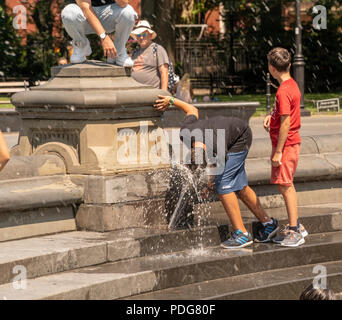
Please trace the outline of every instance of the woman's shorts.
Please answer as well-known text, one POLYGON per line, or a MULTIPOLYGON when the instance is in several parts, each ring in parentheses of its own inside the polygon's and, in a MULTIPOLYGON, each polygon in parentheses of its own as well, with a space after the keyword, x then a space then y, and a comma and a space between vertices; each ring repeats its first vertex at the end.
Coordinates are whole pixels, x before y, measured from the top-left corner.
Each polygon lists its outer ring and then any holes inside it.
MULTIPOLYGON (((298 163, 300 151, 300 143, 293 145, 285 146, 282 153, 282 161, 281 159, 282 164, 278 167, 272 167, 271 172, 271 179, 270 184, 277 184, 287 186, 293 186, 293 180, 296 170, 298 163)), ((272 147, 272 151, 271 160, 277 148, 272 147)))
POLYGON ((249 150, 233 153, 228 153, 228 159, 226 162, 224 172, 220 175, 215 176, 215 188, 218 194, 228 194, 233 192, 240 191, 248 185, 247 177, 245 170, 245 160, 248 154, 249 150))

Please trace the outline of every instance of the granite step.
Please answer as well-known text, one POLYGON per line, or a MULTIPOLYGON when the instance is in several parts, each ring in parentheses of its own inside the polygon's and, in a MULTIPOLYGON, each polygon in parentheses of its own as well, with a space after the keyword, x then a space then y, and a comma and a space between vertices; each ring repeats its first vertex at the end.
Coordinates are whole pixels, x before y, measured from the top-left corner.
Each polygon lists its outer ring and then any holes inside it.
POLYGON ((82 201, 83 193, 82 188, 73 183, 67 175, 45 176, 3 180, 0 181, 0 242, 28 238, 43 235, 76 230, 75 213, 78 204, 82 201))
MULTIPOLYGON (((104 233, 77 231, 5 242, 0 243, 0 284, 8 283, 14 278, 13 269, 16 265, 23 265, 27 271, 27 278, 33 278, 83 267, 133 258, 165 254, 192 249, 198 249, 217 246, 228 237, 230 226, 226 224, 214 224, 193 228, 188 230, 170 231, 159 229, 134 228, 104 233)), ((339 226, 342 222, 342 213, 337 213, 332 210, 319 215, 304 217, 302 221, 310 234, 342 230, 339 226)), ((251 231, 254 219, 246 218, 246 227, 251 231)), ((279 223, 287 223, 284 219, 279 223)))
MULTIPOLYGON (((319 274, 326 268, 326 287, 337 293, 337 298, 339 298, 338 294, 342 289, 342 260, 338 261, 299 266, 247 274, 201 282, 152 292, 133 296, 123 299, 128 300, 298 300, 301 293, 306 288, 313 283, 315 277, 319 274), (315 268, 320 268, 318 272, 314 272, 315 268)), ((323 280, 317 280, 319 284, 323 280)))
MULTIPOLYGON (((329 228, 329 231, 337 231, 342 230, 342 222, 341 218, 342 210, 342 203, 329 203, 327 204, 311 205, 298 207, 298 214, 300 222, 305 226, 309 233, 314 233, 329 232, 320 228, 329 228)), ((210 207, 201 212, 200 206, 196 211, 196 218, 201 220, 205 223, 210 224, 215 223, 220 224, 224 224, 228 223, 228 218, 226 213, 220 203, 209 204, 210 207)), ((265 209, 266 213, 271 217, 277 218, 280 226, 288 223, 286 207, 276 207, 278 208, 265 209)), ((256 219, 250 211, 246 212, 242 212, 242 216, 248 230, 251 230, 249 224, 250 221, 256 221, 256 219)))
POLYGON ((216 226, 207 226, 187 230, 170 232, 158 229, 135 228, 115 231, 105 233, 78 231, 61 233, 57 234, 5 242, 0 243, 0 284, 10 283, 15 276, 12 269, 18 265, 26 267, 26 274, 28 279, 70 270, 82 267, 95 265, 132 258, 180 251, 191 248, 213 246, 217 246, 220 242, 220 229, 216 226))
MULTIPOLYGON (((0 284, 8 283, 14 278, 13 269, 16 265, 23 265, 27 271, 27 278, 33 278, 83 267, 133 258, 165 254, 192 249, 198 249, 217 246, 228 237, 230 226, 226 224, 218 224, 213 224, 194 228, 187 230, 169 231, 161 229, 134 228, 104 233, 77 231, 4 242, 0 243, 0 284)), ((310 234, 342 230, 342 213, 327 210, 320 215, 306 216, 301 220, 310 234)), ((251 231, 254 219, 245 218, 247 229, 251 231)), ((280 224, 284 224, 287 220, 280 220, 280 224)))
POLYGON ((149 292, 222 278, 237 276, 283 268, 297 267, 307 265, 319 264, 342 260, 342 232, 332 232, 308 236, 305 244, 297 248, 287 248, 272 244, 254 244, 247 248, 239 250, 227 250, 220 247, 213 247, 187 250, 173 253, 136 258, 77 269, 27 280, 25 291, 14 288, 12 283, 0 285, 0 296, 9 299, 118 299, 149 292))

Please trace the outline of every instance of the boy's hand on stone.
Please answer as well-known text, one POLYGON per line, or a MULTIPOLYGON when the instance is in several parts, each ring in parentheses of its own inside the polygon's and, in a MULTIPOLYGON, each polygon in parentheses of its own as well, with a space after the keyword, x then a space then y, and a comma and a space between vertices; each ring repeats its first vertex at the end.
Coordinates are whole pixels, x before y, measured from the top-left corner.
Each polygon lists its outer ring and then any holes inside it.
POLYGON ((270 125, 271 115, 267 115, 264 120, 263 127, 264 125, 264 128, 268 133, 270 129, 270 125))
POLYGON ((274 167, 278 167, 283 163, 281 162, 282 156, 282 152, 275 152, 275 153, 271 161, 272 162, 272 166, 274 167))
POLYGON ((159 100, 156 100, 154 106, 156 110, 161 111, 165 111, 169 106, 169 101, 170 97, 166 96, 158 95, 159 100))
POLYGON ((114 59, 117 55, 117 51, 111 38, 107 35, 105 39, 101 42, 103 48, 104 54, 107 58, 112 58, 114 59))

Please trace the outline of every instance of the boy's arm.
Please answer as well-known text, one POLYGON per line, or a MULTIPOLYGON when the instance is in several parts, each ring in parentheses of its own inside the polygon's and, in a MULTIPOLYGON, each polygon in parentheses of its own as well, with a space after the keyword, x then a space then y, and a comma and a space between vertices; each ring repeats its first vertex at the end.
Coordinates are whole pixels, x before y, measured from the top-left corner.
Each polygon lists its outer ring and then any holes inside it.
POLYGON ((159 99, 155 101, 154 107, 159 111, 165 111, 170 105, 170 100, 173 99, 173 105, 179 109, 186 113, 187 116, 192 115, 194 115, 198 120, 199 116, 198 113, 198 109, 194 106, 187 103, 179 99, 174 98, 169 96, 165 96, 159 95, 158 97, 159 99))
POLYGON ((277 167, 281 165, 282 153, 283 148, 287 139, 288 134, 290 127, 290 115, 282 115, 281 118, 281 124, 279 132, 278 141, 275 153, 272 159, 272 166, 277 167))

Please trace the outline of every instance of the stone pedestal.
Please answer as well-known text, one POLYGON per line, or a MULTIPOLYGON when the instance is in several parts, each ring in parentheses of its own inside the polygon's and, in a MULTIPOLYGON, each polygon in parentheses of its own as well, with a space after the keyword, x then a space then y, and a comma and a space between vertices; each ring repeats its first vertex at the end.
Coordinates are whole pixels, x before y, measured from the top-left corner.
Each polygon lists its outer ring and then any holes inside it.
POLYGON ((62 66, 52 68, 52 78, 45 84, 27 91, 15 94, 11 99, 23 121, 23 128, 20 133, 19 144, 12 153, 24 156, 49 153, 58 155, 64 160, 68 174, 92 174, 107 175, 128 171, 164 168, 169 166, 168 149, 161 127, 161 113, 153 109, 153 104, 159 94, 168 94, 167 92, 143 85, 133 80, 124 68, 96 61, 90 61, 82 64, 62 66))
POLYGON ((64 161, 66 172, 76 184, 82 187, 84 191, 82 203, 79 207, 75 217, 78 228, 83 230, 106 231, 137 226, 150 226, 163 224, 164 215, 162 210, 151 210, 151 198, 155 198, 154 202, 164 202, 160 192, 153 191, 159 181, 149 182, 151 172, 167 171, 169 167, 169 150, 161 126, 161 112, 154 110, 153 105, 159 94, 166 95, 170 93, 135 82, 124 68, 97 61, 90 61, 81 64, 62 66, 52 68, 52 77, 46 84, 14 95, 12 101, 22 120, 23 125, 18 144, 11 153, 15 155, 25 156, 47 154, 57 155, 64 161))
MULTIPOLYGON (((19 144, 12 151, 13 155, 25 156, 51 154, 59 156, 65 164, 65 171, 76 185, 81 186, 84 191, 82 200, 75 217, 78 228, 84 230, 102 231, 102 232, 130 227, 151 227, 165 225, 164 198, 169 179, 169 148, 161 127, 161 113, 154 109, 153 105, 159 94, 166 95, 170 93, 140 84, 132 79, 124 68, 96 61, 89 61, 82 64, 53 67, 52 77, 46 84, 14 95, 12 101, 22 120, 23 127, 20 133, 19 144)), ((233 106, 236 113, 229 114, 248 119, 255 109, 254 105, 233 106)), ((227 108, 226 103, 213 106, 201 106, 222 114, 227 108)), ((182 119, 174 119, 176 125, 182 119)), ((208 114, 202 113, 203 118, 208 114)), ((185 116, 179 112, 178 115, 185 116)))

